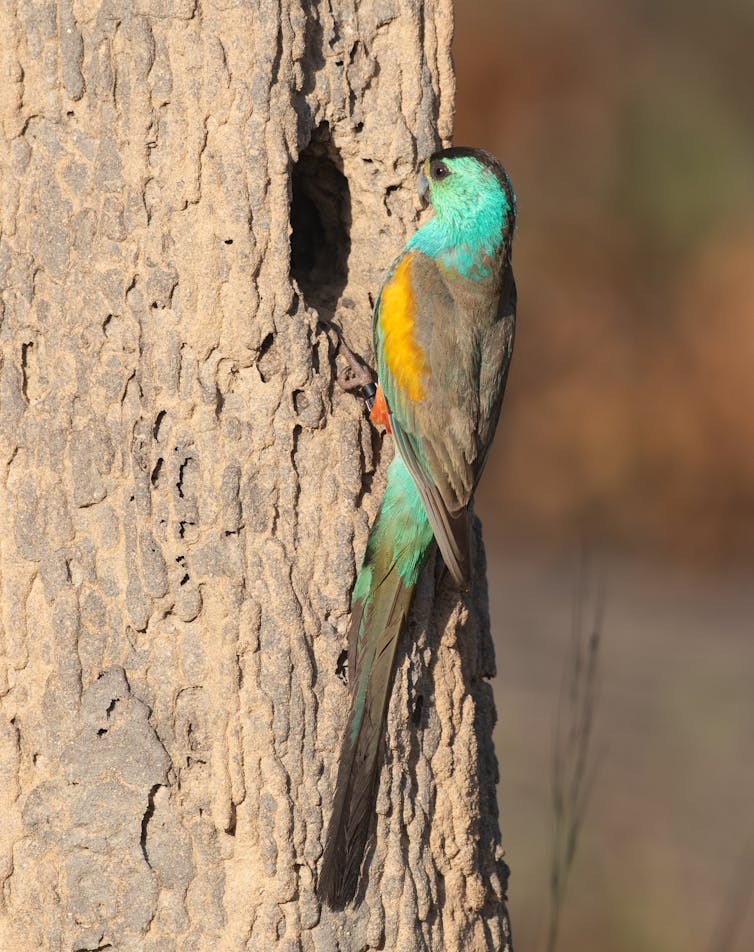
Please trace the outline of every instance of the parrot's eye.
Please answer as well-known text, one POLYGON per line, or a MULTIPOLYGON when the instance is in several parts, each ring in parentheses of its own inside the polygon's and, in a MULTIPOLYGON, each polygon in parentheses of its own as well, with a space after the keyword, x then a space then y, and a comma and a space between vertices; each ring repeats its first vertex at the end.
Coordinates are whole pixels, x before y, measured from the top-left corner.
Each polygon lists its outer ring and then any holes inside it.
POLYGON ((440 181, 447 177, 450 173, 449 168, 441 162, 435 162, 431 168, 431 177, 436 181, 440 181))

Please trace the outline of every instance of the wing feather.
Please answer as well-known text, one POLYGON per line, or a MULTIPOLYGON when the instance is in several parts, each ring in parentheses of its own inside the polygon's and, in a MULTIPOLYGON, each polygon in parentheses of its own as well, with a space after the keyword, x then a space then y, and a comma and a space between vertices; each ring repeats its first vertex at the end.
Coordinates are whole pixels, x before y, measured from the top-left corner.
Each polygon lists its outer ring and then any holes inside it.
POLYGON ((509 264, 504 271, 502 283, 487 289, 471 288, 468 279, 455 284, 443 273, 433 258, 413 250, 400 257, 387 276, 375 308, 374 332, 379 378, 385 396, 396 447, 416 485, 447 568, 460 588, 468 587, 470 575, 470 540, 468 506, 482 470, 499 414, 512 346, 516 291, 509 264), (395 343, 397 334, 412 360, 402 360, 395 343), (397 287, 409 281, 410 287, 397 287))

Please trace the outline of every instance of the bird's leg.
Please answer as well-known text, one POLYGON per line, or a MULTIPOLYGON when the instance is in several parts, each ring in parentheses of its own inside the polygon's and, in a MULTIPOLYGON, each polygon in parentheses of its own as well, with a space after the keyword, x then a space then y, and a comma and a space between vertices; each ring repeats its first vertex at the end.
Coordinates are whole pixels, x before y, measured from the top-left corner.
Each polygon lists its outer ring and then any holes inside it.
POLYGON ((371 413, 377 388, 375 382, 375 374, 362 358, 354 353, 346 343, 341 328, 331 322, 329 326, 336 330, 338 341, 336 355, 343 355, 348 365, 347 369, 336 374, 336 381, 343 391, 350 392, 359 389, 361 395, 365 401, 371 413))
POLYGON ((348 371, 337 375, 336 380, 344 391, 349 392, 359 388, 370 412, 372 408, 377 387, 374 381, 374 376, 368 365, 352 351, 341 337, 339 351, 345 358, 348 364, 348 371))

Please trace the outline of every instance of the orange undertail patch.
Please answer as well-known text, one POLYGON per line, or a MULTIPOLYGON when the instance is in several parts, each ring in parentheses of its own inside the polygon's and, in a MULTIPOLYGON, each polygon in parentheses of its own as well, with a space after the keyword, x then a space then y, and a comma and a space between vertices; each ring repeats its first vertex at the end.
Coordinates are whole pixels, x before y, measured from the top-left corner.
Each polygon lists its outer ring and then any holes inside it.
POLYGON ((372 409, 370 413, 370 420, 377 426, 384 426, 388 433, 392 433, 390 423, 388 407, 381 387, 378 383, 372 409))
POLYGON ((382 289, 380 304, 380 329, 382 333, 384 359, 396 385, 411 401, 420 401, 425 397, 424 378, 430 371, 424 351, 417 341, 415 331, 415 302, 411 279, 411 252, 403 257, 382 289))

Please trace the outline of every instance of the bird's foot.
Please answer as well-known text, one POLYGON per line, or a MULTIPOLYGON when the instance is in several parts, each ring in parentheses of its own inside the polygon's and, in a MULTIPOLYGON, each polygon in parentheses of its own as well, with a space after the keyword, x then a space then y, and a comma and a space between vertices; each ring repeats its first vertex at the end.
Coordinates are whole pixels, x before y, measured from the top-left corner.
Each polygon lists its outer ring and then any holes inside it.
POLYGON ((339 385, 344 391, 349 392, 360 387, 367 387, 374 384, 374 375, 366 363, 351 350, 341 335, 339 343, 338 353, 344 357, 348 366, 346 370, 339 372, 336 378, 339 385))
POLYGON ((344 392, 351 392, 359 390, 366 403, 371 412, 376 391, 375 374, 362 358, 354 353, 346 342, 341 328, 331 322, 330 326, 336 330, 338 341, 336 355, 343 355, 348 366, 336 373, 336 382, 344 392))

